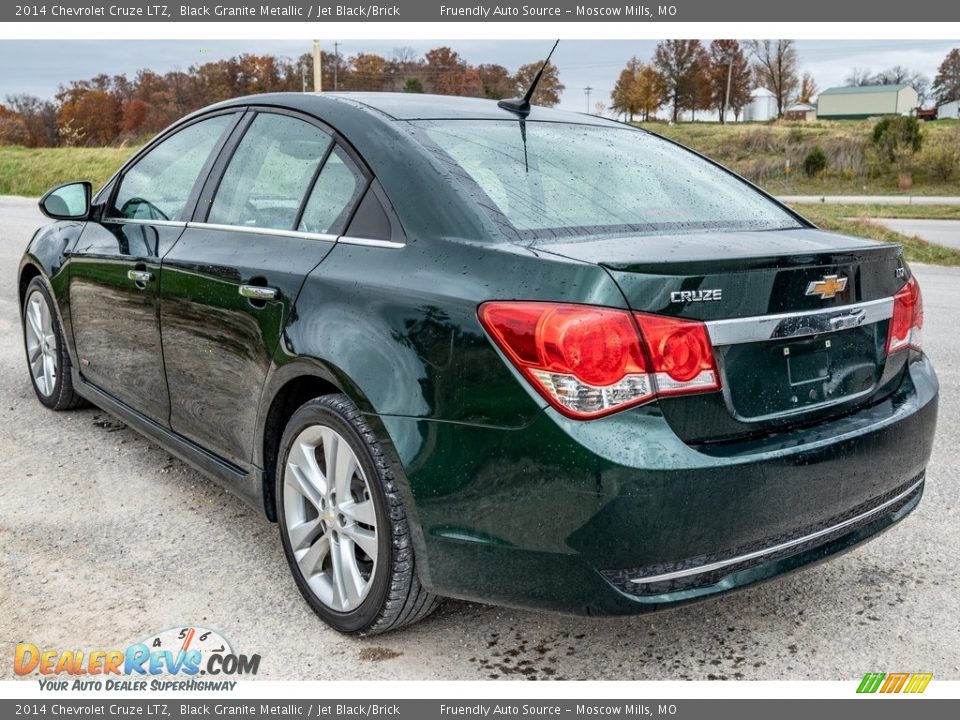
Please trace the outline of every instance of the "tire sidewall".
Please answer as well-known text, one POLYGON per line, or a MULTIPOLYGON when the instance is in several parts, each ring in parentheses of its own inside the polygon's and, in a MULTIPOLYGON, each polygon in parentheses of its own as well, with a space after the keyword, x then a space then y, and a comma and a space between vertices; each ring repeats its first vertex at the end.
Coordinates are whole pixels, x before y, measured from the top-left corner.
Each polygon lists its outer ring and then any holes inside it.
POLYGON ((388 509, 382 480, 366 441, 351 421, 330 401, 328 396, 308 403, 296 411, 289 422, 281 440, 278 462, 275 472, 275 495, 277 507, 277 518, 284 551, 292 574, 300 592, 311 607, 321 618, 339 632, 346 634, 361 633, 375 623, 382 611, 390 589, 393 561, 392 533, 393 525, 388 509), (323 604, 312 591, 298 566, 288 537, 284 503, 284 472, 292 441, 305 429, 315 425, 326 425, 341 435, 348 443, 355 454, 366 478, 374 505, 377 523, 378 556, 373 580, 366 597, 357 609, 347 612, 338 612, 323 604))
POLYGON ((58 404, 63 388, 65 367, 64 358, 65 351, 63 335, 56 304, 46 283, 38 275, 28 284, 24 297, 24 301, 21 313, 22 339, 31 385, 39 401, 48 408, 55 408, 58 404), (44 395, 39 389, 33 376, 27 343, 27 312, 31 296, 38 291, 43 297, 48 306, 51 316, 51 323, 57 345, 55 354, 57 378, 52 392, 48 395, 44 395))

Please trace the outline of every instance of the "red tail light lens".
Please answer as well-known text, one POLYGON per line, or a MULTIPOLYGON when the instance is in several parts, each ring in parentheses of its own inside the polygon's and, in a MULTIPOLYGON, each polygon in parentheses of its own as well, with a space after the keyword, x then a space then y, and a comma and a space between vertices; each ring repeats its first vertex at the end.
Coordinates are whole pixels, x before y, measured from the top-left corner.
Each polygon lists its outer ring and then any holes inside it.
POLYGON ((478 313, 482 324, 493 340, 540 393, 561 412, 575 418, 596 417, 650 401, 660 394, 677 394, 715 390, 720 388, 712 351, 704 324, 697 322, 591 306, 534 302, 490 302, 482 305, 478 313))
POLYGON ((660 396, 717 390, 720 386, 711 344, 704 324, 700 322, 654 315, 637 313, 636 318, 647 346, 655 372, 657 391, 660 396))
POLYGON ((918 350, 922 349, 922 336, 923 314, 922 299, 919 285, 915 278, 911 278, 903 288, 894 295, 894 302, 893 313, 889 326, 887 344, 887 354, 891 354, 904 349, 911 348, 918 350))

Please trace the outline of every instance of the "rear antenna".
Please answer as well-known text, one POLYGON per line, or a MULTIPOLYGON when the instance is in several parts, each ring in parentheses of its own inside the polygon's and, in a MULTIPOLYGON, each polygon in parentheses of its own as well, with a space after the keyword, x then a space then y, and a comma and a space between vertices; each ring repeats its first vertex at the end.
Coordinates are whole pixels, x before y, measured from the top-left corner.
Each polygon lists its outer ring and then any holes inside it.
POLYGON ((521 98, 505 99, 499 101, 498 106, 504 109, 515 113, 523 117, 529 114, 531 110, 531 99, 541 79, 542 75, 550 60, 559 42, 558 38, 546 59, 534 77, 529 88, 521 98))

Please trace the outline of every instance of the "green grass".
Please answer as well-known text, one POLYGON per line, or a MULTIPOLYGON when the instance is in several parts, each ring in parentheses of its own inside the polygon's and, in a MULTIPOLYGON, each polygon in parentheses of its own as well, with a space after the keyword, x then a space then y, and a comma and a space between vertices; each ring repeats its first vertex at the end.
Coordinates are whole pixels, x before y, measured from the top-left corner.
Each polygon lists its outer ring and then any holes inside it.
POLYGON ((90 180, 96 188, 103 184, 138 148, 133 146, 98 148, 27 148, 16 146, 0 146, 0 195, 13 195, 36 197, 41 195, 53 186, 73 180, 90 180))
MULTIPOLYGON (((872 206, 882 209, 883 214, 867 217, 851 211, 852 206, 804 205, 796 205, 795 209, 822 229, 853 236, 900 244, 904 247, 904 254, 907 261, 949 266, 960 266, 960 250, 934 244, 917 237, 905 235, 891 230, 872 221, 870 217, 896 217, 885 212, 894 207, 908 208, 911 206, 872 206)), ((933 218, 936 212, 944 210, 946 206, 929 206, 940 209, 919 217, 933 218)), ((902 215, 898 217, 916 217, 916 215, 902 215)), ((956 217, 951 215, 939 215, 938 217, 956 217)), ((950 208, 950 210, 960 210, 960 208, 950 208)))
POLYGON ((809 212, 816 212, 819 216, 834 219, 850 218, 865 219, 881 218, 912 219, 960 220, 960 205, 900 205, 878 204, 827 204, 795 204, 795 209, 802 214, 809 212))

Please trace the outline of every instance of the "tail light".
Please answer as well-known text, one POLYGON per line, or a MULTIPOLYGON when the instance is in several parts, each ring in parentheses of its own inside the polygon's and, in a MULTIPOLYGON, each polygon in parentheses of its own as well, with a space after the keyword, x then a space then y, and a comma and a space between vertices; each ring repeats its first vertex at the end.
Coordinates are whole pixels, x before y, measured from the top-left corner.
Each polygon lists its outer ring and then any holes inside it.
POLYGON ((911 348, 918 350, 922 349, 922 336, 923 314, 922 300, 920 288, 915 278, 911 277, 905 286, 894 295, 893 315, 890 321, 887 342, 887 355, 891 354, 904 349, 911 348))
POLYGON ((479 306, 479 318, 486 331, 517 368, 550 403, 567 416, 580 419, 597 417, 651 401, 658 396, 696 393, 717 390, 720 386, 712 349, 705 326, 700 322, 593 306, 536 302, 489 302, 479 306))

